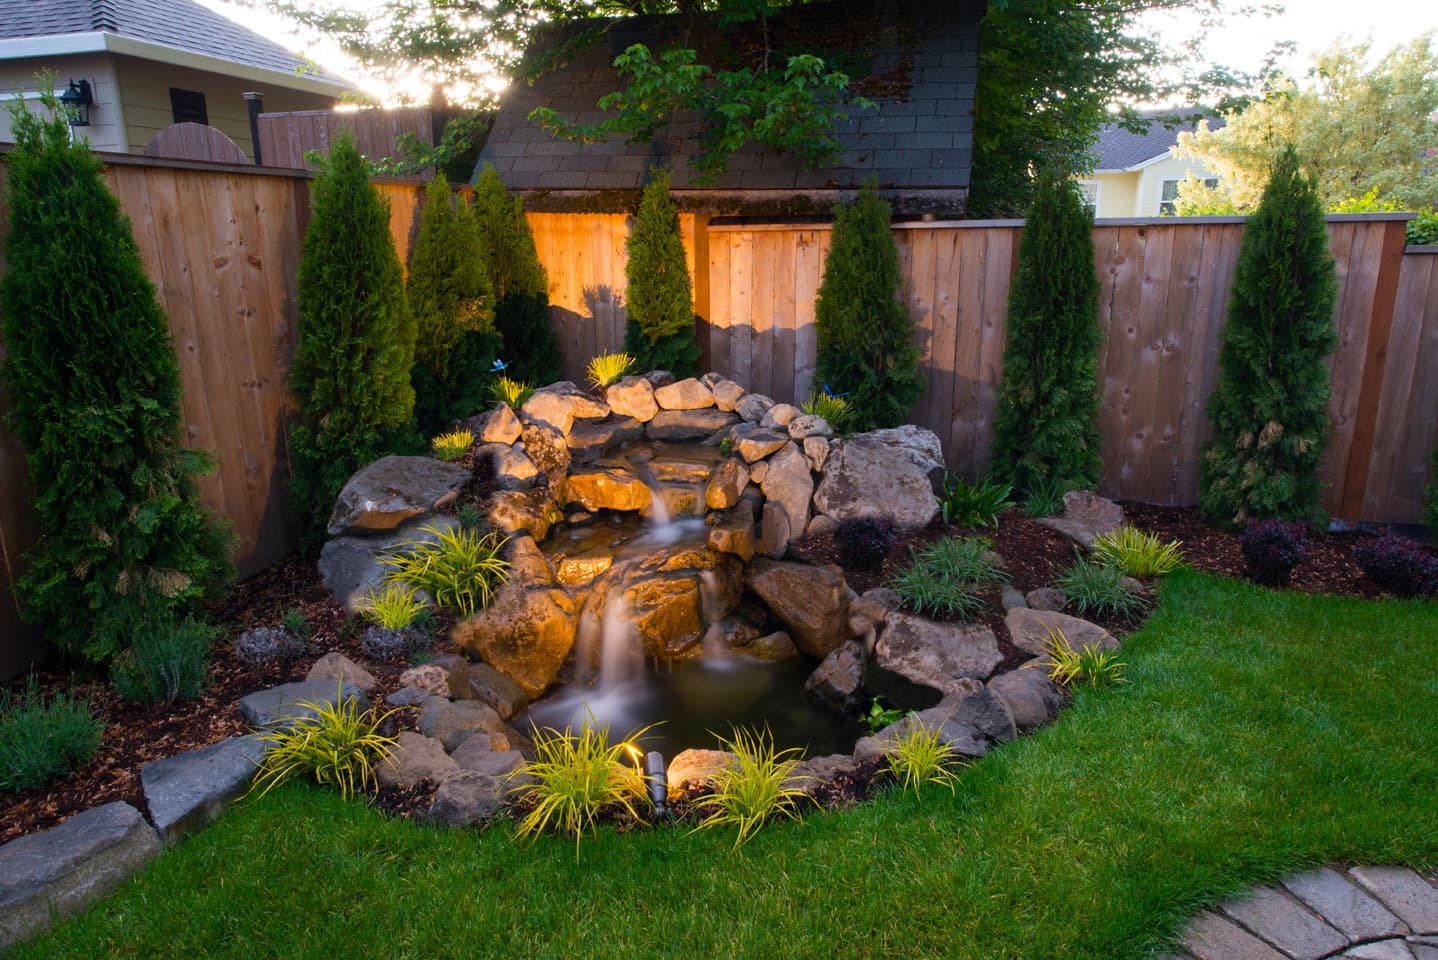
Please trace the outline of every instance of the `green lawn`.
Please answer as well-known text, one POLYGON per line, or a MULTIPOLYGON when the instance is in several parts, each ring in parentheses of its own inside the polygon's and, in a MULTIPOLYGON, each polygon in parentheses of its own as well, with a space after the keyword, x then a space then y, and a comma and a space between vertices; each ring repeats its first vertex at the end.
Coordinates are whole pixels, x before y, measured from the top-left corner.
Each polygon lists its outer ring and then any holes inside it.
POLYGON ((1344 860, 1432 864, 1438 860, 1438 605, 1282 595, 1195 573, 1170 576, 1159 613, 1124 648, 1131 684, 1081 696, 1051 728, 1001 749, 963 773, 956 792, 885 798, 859 808, 771 826, 735 852, 731 835, 666 828, 586 840, 577 864, 572 842, 556 838, 517 845, 506 826, 481 833, 436 831, 395 821, 316 789, 290 788, 237 808, 86 915, 17 953, 16 957, 500 957, 949 957, 1113 960, 1156 953, 1192 910, 1229 892, 1309 865, 1344 860))

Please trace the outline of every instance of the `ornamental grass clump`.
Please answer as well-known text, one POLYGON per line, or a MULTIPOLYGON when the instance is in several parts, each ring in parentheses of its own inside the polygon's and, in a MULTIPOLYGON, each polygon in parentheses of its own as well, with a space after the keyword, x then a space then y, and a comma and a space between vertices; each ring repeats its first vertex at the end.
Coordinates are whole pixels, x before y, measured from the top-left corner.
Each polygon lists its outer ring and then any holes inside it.
POLYGON ((383 558, 382 563, 389 568, 386 578, 387 582, 398 581, 430 595, 439 606, 452 609, 465 618, 472 616, 477 610, 488 606, 495 592, 508 578, 509 562, 498 555, 509 539, 494 531, 487 532, 457 525, 449 528, 427 525, 421 528, 424 538, 400 544, 393 555, 383 558))
POLYGON ((1166 575, 1182 565, 1181 544, 1177 541, 1163 542, 1157 535, 1137 529, 1131 525, 1123 525, 1117 529, 1097 537, 1092 547, 1094 561, 1101 565, 1117 569, 1130 576, 1139 577, 1152 577, 1166 575))
POLYGON ((413 587, 401 581, 389 581, 380 589, 372 591, 358 603, 359 612, 370 624, 361 635, 360 646, 367 657, 378 660, 404 659, 430 646, 432 639, 429 608, 413 587))
POLYGON ((1337 343, 1334 321, 1337 281, 1323 210, 1314 180, 1301 171, 1296 153, 1290 146, 1277 159, 1257 211, 1245 225, 1225 323, 1220 332, 1219 380, 1207 406, 1213 435, 1200 460, 1200 509, 1213 522, 1236 528, 1252 520, 1276 519, 1317 523, 1322 520, 1318 466, 1329 428, 1328 402, 1331 392, 1327 359, 1337 343))
POLYGON ((523 405, 534 393, 535 389, 530 383, 512 379, 507 376, 501 376, 492 384, 491 393, 494 399, 500 402, 505 403, 515 410, 520 409, 523 405))
POLYGON ((617 743, 609 742, 609 727, 599 725, 588 711, 578 733, 567 726, 563 732, 550 729, 538 732, 534 740, 535 759, 518 768, 510 777, 521 784, 514 791, 518 802, 529 807, 516 826, 516 835, 526 837, 549 831, 574 837, 577 860, 580 841, 585 833, 596 830, 600 816, 619 813, 642 823, 650 803, 645 776, 631 761, 638 749, 634 745, 649 728, 643 728, 617 743))
POLYGON ((1123 570, 1102 565, 1081 556, 1072 566, 1052 583, 1067 599, 1066 608, 1082 616, 1095 616, 1103 618, 1115 618, 1131 621, 1147 607, 1147 601, 1132 583, 1126 582, 1123 570))
POLYGON ((847 433, 854 418, 854 409, 845 396, 836 396, 826 390, 815 390, 801 407, 803 413, 821 417, 827 422, 836 434, 847 433))
POLYGON ((47 117, 29 111, 18 98, 11 102, 12 151, 6 155, 8 224, 0 298, 8 422, 26 452, 40 537, 15 586, 24 619, 44 625, 45 635, 63 655, 103 666, 135 642, 142 630, 195 613, 229 576, 230 537, 201 506, 196 481, 214 467, 210 454, 181 445, 179 366, 166 319, 127 220, 106 183, 101 162, 81 137, 74 140, 58 100, 46 93, 47 117))
POLYGON ((1011 485, 987 479, 976 483, 969 483, 962 478, 946 472, 943 480, 940 500, 941 516, 945 524, 973 528, 997 526, 999 514, 1015 505, 1009 498, 1013 489, 1011 485))
POLYGON ((180 621, 161 621, 149 628, 138 631, 131 648, 118 656, 112 664, 111 677, 115 689, 124 699, 146 706, 161 702, 169 703, 198 698, 203 692, 208 673, 211 646, 218 631, 192 619, 180 621))
POLYGON ((432 450, 439 459, 448 462, 452 462, 461 459, 475 442, 475 437, 472 431, 467 429, 461 429, 440 434, 434 437, 431 442, 432 450))
POLYGON ((818 338, 816 374, 820 381, 845 396, 851 415, 847 426, 857 431, 902 425, 923 388, 917 371, 918 352, 908 311, 898 297, 902 279, 897 248, 890 229, 891 210, 872 183, 863 187, 854 203, 837 205, 831 245, 824 264, 823 276, 814 308, 818 338))
POLYGON ((982 538, 951 538, 937 542, 913 554, 913 561, 898 576, 889 581, 888 586, 898 593, 904 606, 915 613, 947 620, 973 621, 987 604, 979 592, 988 586, 1006 581, 1008 577, 995 561, 990 541, 982 538))
POLYGON ((945 786, 952 792, 957 779, 951 767, 955 759, 954 753, 944 740, 940 729, 913 718, 898 733, 889 747, 885 763, 903 792, 912 792, 921 799, 923 787, 927 784, 945 786))
POLYGON ((633 229, 627 241, 627 322, 624 347, 640 370, 668 370, 678 379, 699 375, 700 348, 696 337, 692 289, 680 231, 677 210, 669 194, 670 181, 667 169, 651 169, 649 183, 645 186, 633 229))
POLYGON ((1039 666, 1045 668, 1050 679, 1059 686, 1069 687, 1085 685, 1102 688, 1126 682, 1124 675, 1125 663, 1117 659, 1117 654, 1091 643, 1085 643, 1080 650, 1075 650, 1063 630, 1051 630, 1042 647, 1047 661, 1033 660, 1024 667, 1039 666))
POLYGON ((735 843, 736 849, 752 836, 768 821, 775 818, 800 819, 799 802, 807 797, 793 771, 800 761, 801 753, 797 748, 775 750, 771 731, 751 732, 736 728, 731 739, 721 741, 722 749, 733 755, 728 763, 715 773, 713 792, 694 800, 694 809, 703 816, 695 830, 729 827, 737 828, 735 843))
POLYGON ((360 793, 374 793, 378 790, 377 771, 379 764, 392 761, 396 740, 379 732, 382 724, 397 711, 390 711, 382 715, 361 707, 357 697, 344 697, 344 684, 337 684, 337 696, 333 703, 300 702, 307 712, 288 726, 256 734, 267 749, 247 796, 262 797, 277 786, 294 779, 308 779, 322 786, 334 786, 347 799, 360 793))
POLYGON ((59 693, 47 699, 40 695, 31 676, 24 691, 18 695, 0 689, 0 792, 12 793, 42 787, 84 766, 99 746, 105 729, 105 722, 96 715, 90 702, 59 693))
POLYGON ((588 380, 595 387, 601 390, 617 382, 634 367, 635 359, 627 353, 619 353, 607 352, 592 358, 587 367, 588 380))

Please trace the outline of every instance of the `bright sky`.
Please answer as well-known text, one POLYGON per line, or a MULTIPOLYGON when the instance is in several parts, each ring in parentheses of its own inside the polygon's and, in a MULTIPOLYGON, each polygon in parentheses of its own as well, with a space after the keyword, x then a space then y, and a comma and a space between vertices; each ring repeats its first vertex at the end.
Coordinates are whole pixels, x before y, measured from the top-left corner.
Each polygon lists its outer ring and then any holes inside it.
MULTIPOLYGON (((1291 73, 1302 78, 1312 53, 1322 50, 1342 35, 1348 43, 1372 37, 1374 54, 1379 55, 1425 31, 1438 31, 1438 3, 1426 0, 1287 0, 1285 13, 1269 18, 1232 19, 1221 29, 1210 32, 1204 41, 1207 57, 1241 70, 1256 71, 1270 48, 1279 40, 1293 40, 1298 45, 1294 55, 1280 62, 1291 73)), ((280 18, 266 12, 237 6, 225 0, 198 0, 281 43, 298 47, 298 41, 280 18)), ((1152 26, 1178 43, 1201 31, 1196 17, 1179 13, 1153 17, 1152 26)), ((350 77, 373 94, 383 94, 352 71, 334 48, 321 46, 308 51, 316 62, 350 77)), ((379 6, 383 0, 327 0, 334 5, 354 7, 379 6)))

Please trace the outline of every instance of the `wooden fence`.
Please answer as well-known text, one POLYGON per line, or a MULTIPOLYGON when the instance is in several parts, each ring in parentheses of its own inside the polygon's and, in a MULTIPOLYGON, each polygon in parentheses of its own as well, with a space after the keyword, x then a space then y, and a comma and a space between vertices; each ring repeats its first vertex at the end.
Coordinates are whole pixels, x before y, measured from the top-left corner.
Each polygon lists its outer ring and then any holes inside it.
MULTIPOLYGON (((295 546, 294 532, 286 522, 286 427, 293 408, 286 385, 297 316, 297 263, 309 212, 308 175, 302 171, 109 156, 108 178, 132 221, 142 256, 169 316, 182 371, 184 442, 216 452, 220 470, 202 484, 205 503, 229 519, 240 539, 236 562, 245 573, 261 569, 295 546)), ((1197 458, 1209 431, 1203 405, 1216 380, 1217 342, 1243 224, 1236 218, 1104 222, 1095 227, 1095 263, 1101 282, 1104 492, 1123 499, 1190 505, 1197 497, 1197 458)), ((1438 248, 1402 248, 1403 221, 1379 214, 1328 218, 1342 286, 1337 314, 1340 344, 1333 358, 1332 438, 1322 466, 1327 509, 1344 519, 1418 521, 1429 453, 1438 433, 1438 248)), ((1007 300, 1022 224, 1007 222, 902 224, 895 227, 905 277, 901 295, 915 323, 926 390, 913 410, 913 420, 939 434, 951 469, 975 476, 987 467, 1005 335, 1007 300)), ((695 291, 704 364, 778 399, 800 402, 813 386, 817 341, 813 306, 830 237, 827 226, 715 225, 688 214, 680 219, 695 291)), ((581 382, 590 356, 623 347, 627 218, 600 214, 530 214, 538 252, 547 269, 564 375, 581 382)), ((0 421, 0 677, 22 668, 31 648, 22 642, 8 579, 37 534, 28 503, 23 453, 0 421)), ((403 257, 413 242, 423 187, 415 181, 376 181, 391 203, 391 230, 403 257)))
POLYGON ((339 111, 318 110, 260 114, 257 121, 261 162, 267 167, 306 168, 305 154, 310 151, 327 152, 333 138, 344 129, 354 131, 361 154, 372 159, 395 158, 397 138, 404 133, 414 133, 421 143, 434 144, 435 126, 433 111, 428 107, 339 111))

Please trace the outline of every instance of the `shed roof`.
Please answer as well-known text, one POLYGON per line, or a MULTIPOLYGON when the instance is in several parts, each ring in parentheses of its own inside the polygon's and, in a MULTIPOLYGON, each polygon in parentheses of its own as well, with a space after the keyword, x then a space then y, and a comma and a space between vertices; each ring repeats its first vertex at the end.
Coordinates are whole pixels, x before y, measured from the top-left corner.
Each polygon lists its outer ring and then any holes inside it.
MULTIPOLYGON (((837 192, 852 190, 873 177, 902 211, 961 211, 969 188, 981 0, 848 0, 796 6, 768 24, 773 48, 781 52, 789 42, 825 48, 824 55, 854 78, 857 90, 875 103, 875 109, 845 108, 847 118, 836 131, 843 153, 823 169, 805 170, 799 157, 750 145, 732 155, 726 172, 709 185, 696 184, 690 161, 699 149, 700 118, 681 114, 649 143, 580 143, 557 140, 527 116, 536 107, 549 106, 574 123, 596 123, 602 118, 596 100, 621 86, 611 62, 630 45, 643 42, 655 48, 679 36, 679 17, 637 17, 608 21, 600 39, 580 49, 562 65, 507 91, 481 154, 480 163, 493 163, 508 187, 542 194, 531 199, 558 205, 564 196, 614 197, 642 189, 648 165, 667 163, 682 203, 721 212, 775 212, 778 203, 789 213, 809 212, 795 197, 811 195, 814 210, 827 210, 837 192)), ((753 24, 725 29, 698 29, 701 63, 732 65, 754 41, 753 24)), ((535 43, 554 50, 576 29, 542 34, 535 43)))
MULTIPOLYGON (((335 86, 337 92, 351 86, 346 80, 327 74, 308 61, 262 35, 192 0, 0 0, 0 60, 39 55, 57 51, 80 52, 86 48, 74 41, 108 35, 187 52, 292 78, 302 78, 335 86), (57 40, 69 37, 70 44, 57 44, 54 51, 34 42, 42 38, 57 40)), ((117 52, 145 56, 143 47, 106 46, 102 41, 94 49, 112 49, 117 52)), ((163 57, 163 49, 152 51, 151 59, 163 57)))

